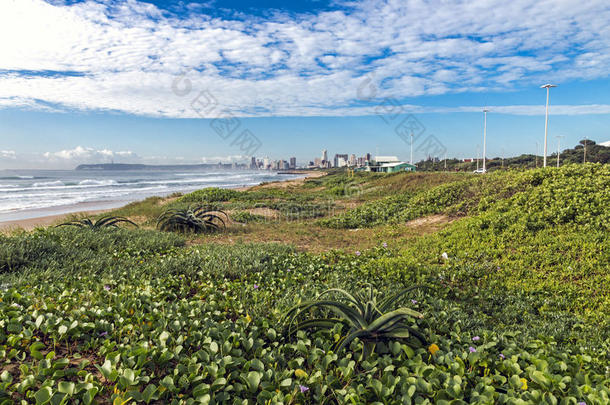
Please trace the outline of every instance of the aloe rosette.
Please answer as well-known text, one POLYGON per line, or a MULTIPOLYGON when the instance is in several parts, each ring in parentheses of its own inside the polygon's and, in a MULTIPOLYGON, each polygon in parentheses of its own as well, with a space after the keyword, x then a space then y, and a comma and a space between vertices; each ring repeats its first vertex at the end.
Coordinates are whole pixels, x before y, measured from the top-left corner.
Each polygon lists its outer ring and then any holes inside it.
POLYGON ((321 293, 317 300, 304 302, 294 306, 285 314, 284 319, 288 322, 287 331, 289 337, 300 330, 321 329, 332 330, 337 324, 341 324, 349 328, 347 334, 339 338, 333 347, 333 352, 338 353, 357 338, 364 343, 363 358, 374 351, 377 343, 382 341, 397 340, 407 341, 412 338, 426 346, 426 340, 422 333, 416 328, 415 320, 423 318, 423 314, 410 308, 402 307, 394 310, 390 310, 397 301, 408 293, 426 286, 417 285, 402 290, 382 300, 378 300, 374 288, 370 285, 367 292, 351 294, 343 289, 335 288, 329 289, 321 293), (326 309, 335 315, 335 317, 317 318, 300 320, 307 314, 316 309, 326 309), (336 300, 320 298, 332 294, 336 294, 340 297, 336 300))

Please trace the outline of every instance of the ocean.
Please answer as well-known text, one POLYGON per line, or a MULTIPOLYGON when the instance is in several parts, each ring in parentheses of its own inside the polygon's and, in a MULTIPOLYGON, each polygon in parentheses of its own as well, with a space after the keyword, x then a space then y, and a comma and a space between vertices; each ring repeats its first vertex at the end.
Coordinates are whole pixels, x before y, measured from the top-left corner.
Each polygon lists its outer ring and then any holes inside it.
POLYGON ((208 187, 234 188, 254 185, 265 182, 298 178, 305 175, 285 174, 266 171, 201 171, 187 171, 131 170, 127 171, 47 170, 0 170, 0 221, 10 221, 89 210, 94 210, 114 208, 151 196, 164 196, 177 192, 187 192, 208 187))

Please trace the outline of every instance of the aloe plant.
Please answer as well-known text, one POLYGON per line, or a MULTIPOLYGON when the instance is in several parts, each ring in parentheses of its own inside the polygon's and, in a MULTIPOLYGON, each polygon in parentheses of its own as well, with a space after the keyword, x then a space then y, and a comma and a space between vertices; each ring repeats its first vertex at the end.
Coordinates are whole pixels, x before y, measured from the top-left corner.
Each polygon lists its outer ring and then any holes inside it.
POLYGON ((224 215, 227 220, 228 216, 224 211, 218 210, 210 210, 203 206, 192 207, 190 206, 185 208, 168 209, 158 218, 157 225, 158 229, 166 231, 179 231, 186 232, 188 231, 197 233, 217 231, 222 228, 226 228, 226 224, 220 214, 224 215))
POLYGON ((57 227, 66 226, 74 226, 84 228, 95 229, 93 230, 104 228, 113 228, 118 227, 118 223, 127 223, 133 225, 137 227, 138 225, 132 221, 124 217, 114 216, 104 216, 97 220, 93 220, 88 218, 66 222, 61 224, 57 225, 57 227))
POLYGON ((288 310, 284 317, 288 323, 287 332, 290 337, 299 330, 322 329, 332 330, 337 324, 341 324, 349 328, 347 334, 339 339, 332 348, 336 354, 358 337, 364 344, 362 359, 366 357, 375 350, 376 343, 381 341, 398 340, 405 341, 414 338, 422 344, 426 345, 426 339, 420 332, 413 327, 414 320, 423 318, 422 314, 412 309, 404 307, 390 310, 397 301, 409 292, 425 287, 419 285, 404 289, 395 294, 383 299, 379 300, 371 284, 366 292, 352 294, 342 289, 335 288, 326 290, 319 295, 317 300, 300 303, 288 310), (335 314, 335 317, 303 319, 305 315, 317 309, 325 309, 335 314), (335 300, 321 298, 330 294, 337 294, 339 298, 335 300))

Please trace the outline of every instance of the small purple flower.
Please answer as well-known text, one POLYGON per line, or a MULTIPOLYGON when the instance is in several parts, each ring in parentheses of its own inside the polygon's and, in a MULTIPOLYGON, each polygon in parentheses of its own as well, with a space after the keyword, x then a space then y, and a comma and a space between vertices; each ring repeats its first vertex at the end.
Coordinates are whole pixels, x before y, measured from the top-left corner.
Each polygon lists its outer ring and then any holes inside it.
POLYGON ((385 248, 387 248, 388 244, 385 242, 381 245, 385 248))
POLYGON ((414 299, 411 299, 412 304, 414 304, 414 305, 418 303, 418 301, 414 299))
POLYGON ((501 359, 505 359, 505 355, 501 353, 500 352, 499 356, 501 359))
POLYGON ((479 336, 475 336, 471 339, 474 341, 479 341, 480 339, 480 337, 479 336))
POLYGON ((301 393, 305 393, 305 392, 309 391, 309 387, 301 385, 299 385, 300 391, 301 393))
POLYGON ((288 268, 287 272, 291 272, 293 270, 289 269, 288 268))
POLYGON ((100 337, 108 335, 108 332, 106 331, 103 332, 99 334, 100 337))
POLYGON ((107 291, 110 291, 111 287, 108 285, 104 285, 104 289, 107 291))
POLYGON ((356 251, 355 254, 356 256, 360 256, 361 254, 361 252, 360 251, 356 251))
POLYGON ((471 346, 472 347, 469 347, 470 354, 471 353, 475 353, 476 351, 476 349, 475 348, 471 346))
POLYGON ((580 402, 578 402, 577 405, 586 405, 586 402, 582 401, 580 402))
POLYGON ((258 289, 259 287, 259 285, 258 284, 254 284, 253 287, 254 289, 258 289))

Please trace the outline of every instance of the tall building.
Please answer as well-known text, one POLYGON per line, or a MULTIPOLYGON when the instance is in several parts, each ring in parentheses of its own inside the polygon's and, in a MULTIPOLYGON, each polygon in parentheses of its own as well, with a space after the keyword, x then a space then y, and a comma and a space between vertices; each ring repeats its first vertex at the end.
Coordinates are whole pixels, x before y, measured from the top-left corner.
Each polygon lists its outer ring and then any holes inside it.
POLYGON ((290 166, 289 164, 290 169, 296 169, 296 157, 291 157, 290 160, 290 166))
POLYGON ((322 150, 322 155, 321 159, 324 163, 324 161, 328 161, 327 150, 325 149, 322 150))
POLYGON ((341 167, 345 166, 348 160, 348 155, 346 154, 335 154, 334 159, 333 166, 336 167, 341 167))
POLYGON ((314 165, 317 167, 321 167, 322 165, 322 160, 319 158, 315 158, 314 161, 314 165))
POLYGON ((253 170, 257 168, 257 164, 256 159, 253 155, 251 158, 250 169, 254 169, 253 170))
POLYGON ((269 157, 265 157, 263 160, 263 169, 267 170, 268 169, 270 168, 270 161, 269 157))
POLYGON ((355 154, 351 154, 349 160, 349 165, 352 166, 356 166, 356 158, 355 154))

